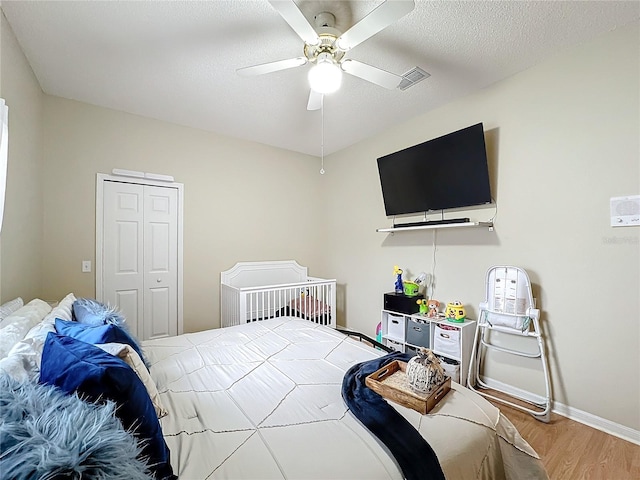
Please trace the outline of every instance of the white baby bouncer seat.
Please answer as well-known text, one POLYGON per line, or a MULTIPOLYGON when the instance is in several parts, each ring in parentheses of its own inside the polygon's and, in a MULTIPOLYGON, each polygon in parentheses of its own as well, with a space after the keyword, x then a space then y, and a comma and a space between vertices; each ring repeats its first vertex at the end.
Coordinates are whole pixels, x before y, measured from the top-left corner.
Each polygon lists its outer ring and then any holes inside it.
POLYGON ((536 308, 528 275, 523 269, 513 266, 493 266, 486 273, 486 298, 479 306, 479 314, 468 373, 468 387, 483 396, 526 412, 544 422, 549 422, 551 406, 550 380, 543 336, 540 327, 540 311, 536 308), (517 388, 511 388, 502 382, 485 383, 483 373, 492 360, 492 356, 487 353, 491 350, 502 352, 506 354, 535 359, 532 363, 537 367, 543 378, 545 391, 544 396, 524 392, 517 388), (524 348, 506 346, 504 341, 496 340, 494 333, 533 338, 534 347, 524 348), (498 396, 492 392, 497 392, 502 395, 498 396))

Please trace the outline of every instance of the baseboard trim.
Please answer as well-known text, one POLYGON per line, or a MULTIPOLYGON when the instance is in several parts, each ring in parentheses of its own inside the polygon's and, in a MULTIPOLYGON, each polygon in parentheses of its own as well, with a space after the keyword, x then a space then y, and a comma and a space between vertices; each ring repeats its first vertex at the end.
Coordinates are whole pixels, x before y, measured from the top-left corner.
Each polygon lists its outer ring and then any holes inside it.
MULTIPOLYGON (((640 446, 640 431, 622 425, 592 414, 561 403, 553 400, 551 406, 553 412, 557 414, 586 425, 640 446)), ((541 396, 525 390, 523 390, 488 377, 481 377, 481 381, 491 388, 502 391, 508 394, 520 397, 536 403, 543 403, 546 399, 541 396)))
POLYGON ((559 402, 552 402, 552 411, 558 414, 602 431, 640 446, 640 431, 636 430, 589 413, 563 404, 559 402))

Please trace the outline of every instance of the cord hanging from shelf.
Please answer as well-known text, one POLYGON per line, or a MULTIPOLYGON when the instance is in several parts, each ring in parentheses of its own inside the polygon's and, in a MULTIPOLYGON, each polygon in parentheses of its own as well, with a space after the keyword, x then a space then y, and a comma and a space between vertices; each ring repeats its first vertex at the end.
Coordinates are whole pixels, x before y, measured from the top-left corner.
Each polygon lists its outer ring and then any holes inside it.
POLYGON ((491 200, 494 206, 494 211, 493 215, 488 221, 488 222, 493 223, 497 215, 498 207, 496 200, 492 197, 491 196, 491 200))
POLYGON ((320 174, 323 175, 325 174, 324 165, 324 95, 325 94, 321 95, 321 165, 320 174))
POLYGON ((435 294, 435 289, 436 279, 435 275, 436 265, 436 259, 437 243, 436 238, 437 234, 437 230, 433 230, 433 237, 432 268, 430 281, 427 286, 427 290, 429 295, 427 298, 432 299, 435 294))

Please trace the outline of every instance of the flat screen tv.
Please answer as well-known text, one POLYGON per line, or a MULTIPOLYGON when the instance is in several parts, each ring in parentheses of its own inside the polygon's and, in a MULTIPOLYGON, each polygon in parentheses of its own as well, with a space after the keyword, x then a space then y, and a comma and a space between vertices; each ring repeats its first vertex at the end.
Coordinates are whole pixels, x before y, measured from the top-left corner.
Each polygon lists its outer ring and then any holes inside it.
POLYGON ((483 126, 479 123, 468 127, 385 156, 377 159, 386 215, 391 216, 475 206, 492 203, 483 126))

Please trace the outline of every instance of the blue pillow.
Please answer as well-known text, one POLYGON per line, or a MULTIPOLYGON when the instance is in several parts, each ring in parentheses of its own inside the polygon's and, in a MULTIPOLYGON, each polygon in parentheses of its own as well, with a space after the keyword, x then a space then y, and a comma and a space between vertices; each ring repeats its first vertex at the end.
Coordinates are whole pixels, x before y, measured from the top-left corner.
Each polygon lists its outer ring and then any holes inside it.
POLYGON ((127 329, 126 321, 124 317, 116 308, 108 306, 96 300, 87 298, 77 298, 72 305, 72 310, 73 318, 80 323, 94 326, 98 326, 106 324, 114 324, 127 329))
POLYGON ((126 429, 132 432, 141 442, 142 450, 141 455, 146 459, 156 479, 175 479, 170 462, 170 452, 162 435, 162 431, 152 403, 143 384, 135 372, 122 360, 92 345, 68 336, 60 335, 50 332, 45 341, 42 356, 40 375, 40 383, 56 386, 66 393, 77 392, 83 399, 96 403, 110 400, 117 404, 116 415, 126 429))
POLYGON ((126 331, 117 325, 109 324, 94 326, 84 324, 73 321, 67 321, 57 318, 55 320, 55 326, 57 333, 71 337, 91 344, 114 343, 122 343, 130 345, 138 354, 148 368, 150 367, 144 356, 141 348, 137 341, 126 331))

